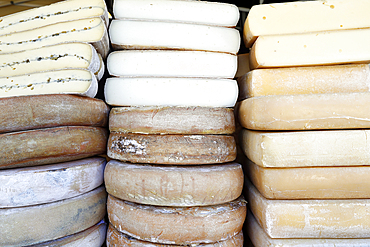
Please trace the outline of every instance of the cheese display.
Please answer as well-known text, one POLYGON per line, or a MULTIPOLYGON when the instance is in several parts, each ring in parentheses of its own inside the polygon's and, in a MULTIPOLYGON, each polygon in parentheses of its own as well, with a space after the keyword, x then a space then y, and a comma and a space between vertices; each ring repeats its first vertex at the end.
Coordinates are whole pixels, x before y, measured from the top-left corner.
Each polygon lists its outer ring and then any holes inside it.
POLYGON ((145 105, 170 106, 195 106, 218 107, 234 107, 238 96, 238 88, 236 80, 225 79, 179 78, 137 78, 121 77, 119 78, 107 78, 104 91, 106 103, 113 106, 141 106, 145 105))
POLYGON ((108 139, 107 150, 107 154, 109 158, 136 163, 169 164, 184 165, 190 165, 220 163, 231 162, 235 160, 236 156, 236 144, 233 136, 223 135, 154 135, 118 132, 111 132, 108 139))
POLYGON ((243 187, 244 180, 242 168, 240 164, 235 163, 201 166, 172 166, 139 164, 135 164, 120 162, 112 159, 107 165, 104 176, 106 189, 109 194, 121 199, 137 203, 164 206, 201 206, 221 204, 237 199, 241 195, 243 187))
POLYGON ((107 60, 107 68, 110 75, 115 76, 153 77, 184 77, 207 78, 224 78, 233 79, 235 75, 237 67, 237 56, 232 54, 200 51, 186 51, 164 50, 122 50, 110 53, 107 60))
POLYGON ((109 131, 116 132, 146 133, 149 134, 232 134, 235 130, 235 118, 232 108, 216 107, 173 107, 147 106, 136 107, 133 106, 129 107, 115 107, 111 109, 109 116, 109 131))
POLYGON ((2 234, 0 241, 1 246, 22 246, 35 244, 67 236, 84 230, 96 224, 103 219, 106 212, 105 206, 106 204, 106 193, 104 187, 100 187, 92 191, 83 194, 79 196, 68 199, 40 205, 4 209, 0 209, 0 231, 2 234))
POLYGON ((77 126, 66 126, 62 127, 57 127, 6 133, 0 135, 0 169, 41 165, 74 160, 92 156, 102 154, 106 151, 106 145, 108 134, 106 129, 99 127, 77 126))
POLYGON ((234 5, 225 3, 221 3, 202 1, 185 1, 171 0, 166 2, 159 0, 147 0, 143 1, 127 0, 116 0, 113 4, 113 13, 116 19, 127 18, 138 19, 159 20, 171 22, 184 22, 208 25, 224 26, 229 27, 235 27, 239 19, 239 9, 234 5))
POLYGON ((199 207, 163 207, 148 205, 142 205, 131 202, 120 200, 108 194, 107 209, 110 223, 119 231, 141 240, 158 243, 183 245, 201 243, 211 243, 225 240, 237 234, 242 230, 242 226, 246 215, 246 204, 242 198, 236 200, 228 203, 213 206, 199 207))
POLYGON ((164 49, 187 50, 194 50, 218 52, 222 52, 234 54, 238 52, 240 45, 240 37, 239 33, 236 29, 216 26, 169 22, 125 19, 116 19, 111 22, 109 29, 110 40, 114 49, 164 49))
POLYGON ((370 7, 370 3, 366 0, 349 1, 343 0, 322 0, 320 1, 295 1, 287 3, 281 3, 254 5, 249 12, 245 23, 243 32, 246 46, 250 47, 259 36, 270 35, 282 35, 286 34, 315 32, 364 28, 370 27, 370 21, 368 17, 367 11, 370 7))

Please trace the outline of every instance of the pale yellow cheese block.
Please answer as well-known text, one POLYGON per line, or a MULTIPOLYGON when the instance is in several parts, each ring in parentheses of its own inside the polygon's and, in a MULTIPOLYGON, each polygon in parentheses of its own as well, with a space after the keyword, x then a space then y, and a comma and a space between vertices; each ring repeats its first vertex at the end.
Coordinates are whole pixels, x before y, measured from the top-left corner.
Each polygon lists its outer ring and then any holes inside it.
POLYGON ((158 243, 184 245, 188 244, 211 243, 225 240, 237 234, 241 231, 246 215, 246 202, 241 198, 231 202, 212 206, 200 207, 163 207, 138 204, 121 200, 109 195, 107 205, 108 215, 110 223, 119 231, 141 240, 158 243))
POLYGON ((107 154, 109 158, 136 163, 143 163, 183 165, 188 165, 207 164, 233 162, 236 157, 236 144, 233 136, 225 135, 159 135, 116 132, 111 132, 108 139, 107 150, 107 154))
POLYGON ((243 99, 252 97, 272 95, 284 95, 307 94, 334 93, 370 92, 370 68, 368 64, 349 64, 347 65, 318 66, 281 68, 252 70, 238 79, 239 91, 239 99, 243 99))
POLYGON ((241 146, 243 151, 248 158, 256 164, 263 167, 301 167, 338 166, 359 166, 364 165, 366 166, 370 164, 370 147, 367 138, 370 133, 369 129, 359 130, 331 130, 278 132, 256 131, 243 129, 241 133, 241 146))
POLYGON ((370 238, 370 215, 369 211, 370 203, 370 199, 340 199, 332 200, 328 199, 316 200, 273 200, 264 198, 250 182, 246 180, 244 192, 250 209, 258 222, 270 238, 366 238, 370 238))
POLYGON ((76 197, 50 203, 33 206, 4 209, 0 209, 0 229, 1 235, 0 242, 1 246, 22 246, 35 244, 59 238, 79 232, 88 228, 98 223, 103 218, 106 213, 106 199, 107 195, 103 186, 94 190, 76 197))
POLYGON ((350 93, 316 94, 286 95, 280 95, 253 97, 243 100, 240 105, 238 113, 239 121, 243 127, 255 130, 309 130, 332 129, 347 129, 370 128, 370 113, 367 108, 370 104, 370 92, 363 93, 350 93))
POLYGON ((203 206, 220 204, 235 200, 241 195, 244 182, 243 171, 241 165, 236 163, 230 163, 213 165, 193 166, 170 166, 158 165, 136 164, 126 163, 115 160, 110 160, 107 165, 104 172, 104 179, 107 192, 112 195, 123 200, 144 204, 164 206, 175 206, 179 207, 194 206, 203 206))
POLYGON ((233 109, 224 107, 181 107, 149 106, 133 107, 113 107, 110 112, 109 117, 109 131, 118 132, 146 133, 151 134, 232 134, 235 130, 235 119, 233 109))
POLYGON ((367 11, 370 7, 369 1, 365 0, 348 1, 344 0, 322 0, 318 1, 295 1, 287 3, 276 3, 270 4, 254 5, 249 12, 243 28, 245 44, 249 48, 258 36, 265 35, 301 33, 335 30, 353 29, 370 27, 370 22, 367 11))

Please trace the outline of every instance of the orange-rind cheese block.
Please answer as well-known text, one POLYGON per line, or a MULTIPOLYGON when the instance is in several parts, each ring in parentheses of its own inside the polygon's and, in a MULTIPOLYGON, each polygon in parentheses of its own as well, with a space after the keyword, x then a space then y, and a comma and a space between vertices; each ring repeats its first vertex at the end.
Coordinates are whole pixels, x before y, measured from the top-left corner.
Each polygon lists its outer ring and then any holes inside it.
POLYGON ((83 194, 92 190, 103 184, 103 177, 106 160, 100 157, 96 157, 61 163, 41 166, 0 170, 0 208, 17 207, 48 203, 61 200, 66 199, 83 194))
POLYGON ((232 134, 235 130, 235 120, 234 113, 232 108, 218 107, 176 107, 146 106, 136 107, 113 107, 110 112, 109 117, 109 128, 111 132, 127 132, 136 133, 159 134, 232 134))
POLYGON ((241 198, 231 202, 212 206, 200 207, 163 207, 148 205, 143 205, 121 200, 109 195, 107 205, 108 215, 110 222, 117 230, 135 238, 146 241, 158 243, 184 245, 189 244, 212 243, 225 240, 238 234, 242 229, 246 214, 246 202, 241 198))
POLYGON ((105 153, 108 134, 106 129, 99 127, 77 126, 65 126, 63 127, 57 127, 6 133, 0 135, 0 169, 13 168, 49 164, 74 160, 89 157, 96 155, 105 153))
POLYGON ((111 132, 108 139, 107 154, 109 158, 136 163, 170 164, 175 165, 186 165, 207 164, 233 162, 236 157, 236 144, 233 136, 225 135, 154 135, 118 132, 111 132))
POLYGON ((103 219, 106 213, 106 199, 107 195, 103 186, 102 186, 76 197, 55 202, 32 206, 4 209, 0 209, 0 227, 1 235, 0 242, 1 246, 25 246, 44 242, 70 235, 86 229, 96 224, 103 219))
MULTIPOLYGON (((116 229, 109 223, 107 234, 107 238, 106 242, 108 247, 112 246, 119 247, 129 246, 134 247, 149 247, 147 246, 154 247, 181 247, 185 245, 178 245, 168 244, 154 243, 146 241, 136 239, 121 232, 116 229)), ((213 243, 205 244, 197 244, 193 246, 200 247, 242 247, 244 242, 243 231, 223 241, 213 243)))
POLYGON ((104 174, 104 179, 107 192, 115 197, 120 199, 137 203, 162 206, 175 206, 179 207, 196 206, 204 206, 220 204, 232 201, 236 199, 241 195, 244 182, 243 171, 241 165, 236 163, 230 163, 213 165, 193 166, 170 166, 126 163, 115 160, 110 160, 106 167, 104 174))

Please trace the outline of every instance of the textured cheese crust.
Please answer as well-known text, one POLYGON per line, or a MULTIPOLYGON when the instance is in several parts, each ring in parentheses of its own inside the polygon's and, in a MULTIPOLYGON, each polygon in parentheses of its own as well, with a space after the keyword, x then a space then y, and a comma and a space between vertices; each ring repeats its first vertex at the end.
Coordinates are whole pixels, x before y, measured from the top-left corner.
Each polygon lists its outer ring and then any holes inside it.
POLYGON ((105 153, 108 134, 106 129, 98 127, 74 126, 68 127, 57 127, 8 133, 0 135, 0 169, 13 168, 49 164, 74 160, 105 153))
POLYGON ((158 243, 187 245, 185 244, 212 243, 225 240, 237 234, 241 231, 246 215, 246 202, 241 198, 231 202, 214 206, 198 207, 162 207, 138 204, 121 200, 109 195, 107 204, 108 216, 110 223, 119 231, 141 240, 158 243))
POLYGON ((237 67, 237 56, 235 55, 223 53, 196 51, 185 51, 163 50, 124 50, 110 53, 107 59, 107 68, 110 75, 115 76, 153 77, 187 77, 210 78, 227 78, 232 79, 235 75, 237 67))
POLYGON ((166 206, 203 206, 221 204, 237 199, 242 193, 244 180, 242 168, 240 164, 235 163, 201 166, 175 166, 147 165, 133 164, 112 160, 108 163, 104 173, 105 185, 108 193, 120 199, 143 204, 166 206))
POLYGON ((146 133, 153 134, 232 134, 235 130, 235 118, 232 108, 216 107, 171 107, 149 106, 144 106, 140 107, 113 107, 110 112, 109 117, 109 131, 118 132, 146 133))
POLYGON ((235 27, 239 19, 239 10, 235 5, 231 4, 202 1, 186 1, 172 0, 168 1, 156 0, 146 0, 142 1, 130 0, 116 0, 113 4, 113 13, 116 19, 125 18, 145 19, 152 20, 159 20, 171 22, 184 22, 208 25, 224 26, 229 27, 235 27))
POLYGON ((106 199, 107 195, 103 186, 94 190, 76 197, 60 201, 33 206, 4 209, 0 209, 0 230, 2 234, 0 241, 1 246, 23 246, 35 244, 59 238, 79 232, 88 228, 96 224, 103 219, 106 212, 106 199))
POLYGON ((155 21, 148 21, 136 20, 123 19, 112 21, 109 28, 109 33, 112 45, 114 49, 164 49, 187 50, 194 50, 218 52, 222 52, 234 54, 238 52, 240 45, 240 36, 238 30, 231 28, 192 24, 155 21))
POLYGON ((217 107, 234 107, 238 96, 238 88, 236 80, 222 79, 210 79, 188 78, 122 78, 107 78, 104 91, 106 103, 115 106, 151 106, 155 105, 160 106, 194 106, 217 107))
POLYGON ((233 136, 223 135, 158 135, 138 134, 118 132, 111 132, 109 136, 107 147, 107 154, 109 158, 136 163, 171 164, 182 165, 195 164, 207 164, 231 162, 235 160, 236 156, 236 144, 233 136))

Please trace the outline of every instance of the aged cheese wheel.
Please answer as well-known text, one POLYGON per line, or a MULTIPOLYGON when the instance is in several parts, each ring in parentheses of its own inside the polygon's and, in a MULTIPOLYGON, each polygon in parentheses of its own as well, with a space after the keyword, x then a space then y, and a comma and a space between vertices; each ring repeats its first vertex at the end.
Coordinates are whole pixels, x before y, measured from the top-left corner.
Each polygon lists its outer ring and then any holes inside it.
POLYGON ((0 242, 1 246, 24 246, 43 242, 59 238, 79 232, 92 226, 102 220, 106 212, 106 192, 102 186, 94 190, 73 198, 40 205, 5 209, 0 209, 0 229, 1 235, 0 242))
POLYGON ((107 204, 108 216, 111 224, 119 231, 141 240, 159 243, 186 245, 184 244, 211 243, 225 240, 240 232, 246 215, 246 205, 242 197, 236 200, 228 203, 213 206, 199 207, 163 207, 138 204, 121 200, 109 195, 107 204))
POLYGON ((113 107, 109 116, 109 129, 113 132, 128 132, 137 133, 160 134, 232 134, 235 130, 235 120, 233 110, 232 108, 218 107, 172 107, 150 106, 144 106, 140 107, 113 107))
POLYGON ((244 182, 243 172, 240 164, 232 163, 202 166, 168 166, 126 163, 114 160, 111 160, 107 165, 104 174, 105 185, 108 193, 118 198, 125 200, 143 204, 166 206, 200 206, 220 204, 228 202, 236 199, 241 195, 244 182))
POLYGON ((74 160, 101 154, 105 152, 108 135, 107 130, 99 127, 73 126, 65 127, 48 128, 0 134, 0 168, 12 168, 30 166, 34 166, 74 160))
MULTIPOLYGON (((178 245, 166 244, 154 243, 146 241, 136 239, 121 232, 116 229, 109 223, 107 234, 107 239, 106 241, 107 247, 112 247, 110 246, 119 247, 129 246, 132 247, 180 247, 185 245, 178 245)), ((205 247, 242 247, 244 239, 243 238, 243 233, 242 231, 237 234, 225 240, 214 243, 204 244, 197 244, 194 246, 205 247)))
POLYGON ((156 135, 138 134, 118 132, 111 132, 109 136, 107 152, 109 158, 136 163, 174 164, 178 165, 195 164, 199 164, 222 163, 234 161, 236 157, 236 144, 233 136, 223 135, 156 135))
POLYGON ((103 183, 103 178, 106 159, 99 157, 89 158, 80 160, 50 165, 13 169, 0 170, 0 208, 11 207, 19 207, 52 202, 73 197, 95 189, 103 183))

